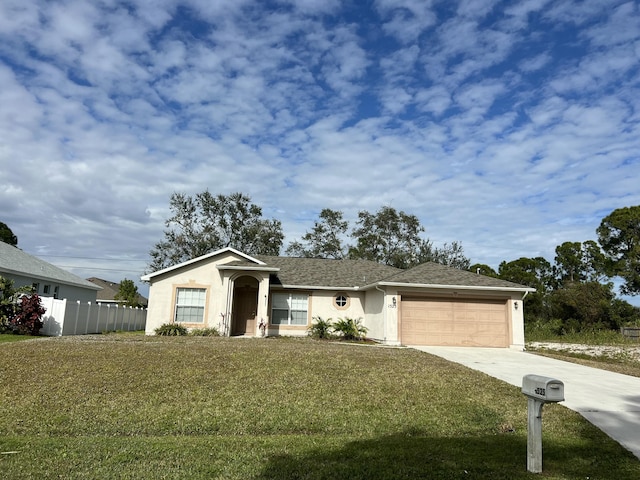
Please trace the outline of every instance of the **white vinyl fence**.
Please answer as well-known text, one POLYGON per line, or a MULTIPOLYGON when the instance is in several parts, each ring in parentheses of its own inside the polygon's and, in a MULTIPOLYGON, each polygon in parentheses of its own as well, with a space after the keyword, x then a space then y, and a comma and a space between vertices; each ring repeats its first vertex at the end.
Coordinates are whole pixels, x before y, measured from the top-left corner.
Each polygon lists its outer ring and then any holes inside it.
POLYGON ((39 333, 50 336, 77 335, 115 331, 130 331, 145 330, 147 309, 120 306, 115 304, 85 303, 69 301, 65 299, 61 300, 50 297, 41 297, 41 302, 46 311, 43 317, 44 326, 39 333))

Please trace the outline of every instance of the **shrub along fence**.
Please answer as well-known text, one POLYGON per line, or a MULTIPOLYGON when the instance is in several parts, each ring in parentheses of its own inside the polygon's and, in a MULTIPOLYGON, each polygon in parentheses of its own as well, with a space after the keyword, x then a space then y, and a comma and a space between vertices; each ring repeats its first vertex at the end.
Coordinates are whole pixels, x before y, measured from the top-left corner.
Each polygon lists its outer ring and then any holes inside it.
POLYGON ((121 306, 113 304, 85 303, 69 301, 65 299, 59 300, 52 297, 41 297, 42 304, 46 311, 43 317, 44 327, 40 330, 41 334, 51 336, 76 335, 107 332, 108 331, 132 331, 145 330, 147 309, 121 306))

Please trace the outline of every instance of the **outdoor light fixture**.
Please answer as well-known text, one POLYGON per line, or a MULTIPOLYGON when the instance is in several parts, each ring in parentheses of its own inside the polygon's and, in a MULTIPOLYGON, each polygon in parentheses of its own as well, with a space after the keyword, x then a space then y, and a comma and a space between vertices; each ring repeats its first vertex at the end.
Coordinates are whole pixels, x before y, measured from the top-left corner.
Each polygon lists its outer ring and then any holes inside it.
POLYGON ((397 303, 396 297, 393 297, 392 299, 392 303, 394 308, 396 307, 397 303))
POLYGON ((516 302, 518 301, 514 302, 514 306, 515 310, 518 310, 518 302, 516 302))

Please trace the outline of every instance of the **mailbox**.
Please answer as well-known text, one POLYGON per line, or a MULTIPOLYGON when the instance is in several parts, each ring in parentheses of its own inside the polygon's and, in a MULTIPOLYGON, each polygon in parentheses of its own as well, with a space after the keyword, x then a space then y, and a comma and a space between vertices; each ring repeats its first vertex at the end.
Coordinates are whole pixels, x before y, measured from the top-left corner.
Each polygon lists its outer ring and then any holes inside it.
POLYGON ((562 381, 548 377, 538 375, 530 374, 523 377, 522 386, 522 393, 528 397, 528 407, 527 411, 528 423, 527 454, 527 470, 534 473, 542 473, 542 413, 543 407, 546 403, 559 402, 564 400, 564 385, 562 381))
POLYGON ((559 402, 564 400, 564 385, 562 381, 548 377, 530 374, 523 376, 522 393, 530 398, 540 401, 544 403, 559 402))

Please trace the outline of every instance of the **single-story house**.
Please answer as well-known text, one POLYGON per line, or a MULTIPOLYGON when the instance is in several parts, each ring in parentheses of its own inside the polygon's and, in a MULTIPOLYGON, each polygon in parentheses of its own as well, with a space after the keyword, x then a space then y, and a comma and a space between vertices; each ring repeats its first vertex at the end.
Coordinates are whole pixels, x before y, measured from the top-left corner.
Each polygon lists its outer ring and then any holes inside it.
MULTIPOLYGON (((104 304, 121 304, 125 302, 121 300, 115 300, 115 297, 118 293, 120 289, 120 283, 107 280, 96 277, 92 277, 85 279, 88 281, 102 288, 100 289, 97 294, 96 302, 104 304)), ((145 307, 147 306, 148 302, 147 298, 140 294, 137 294, 137 302, 140 306, 145 307)))
POLYGON ((221 334, 229 336, 305 335, 315 316, 325 319, 351 318, 360 319, 368 330, 367 337, 392 345, 447 345, 524 348, 523 298, 535 289, 434 263, 425 263, 411 269, 403 270, 365 260, 340 260, 248 255, 231 248, 225 248, 145 276, 141 279, 150 283, 146 333, 153 334, 155 329, 165 323, 178 322, 189 328, 217 328, 221 334))
POLYGON ((22 286, 32 286, 37 294, 43 297, 51 297, 73 301, 90 302, 95 302, 100 287, 69 272, 25 252, 18 248, 0 241, 0 276, 13 280, 15 289, 22 286))

